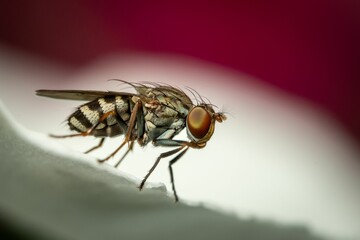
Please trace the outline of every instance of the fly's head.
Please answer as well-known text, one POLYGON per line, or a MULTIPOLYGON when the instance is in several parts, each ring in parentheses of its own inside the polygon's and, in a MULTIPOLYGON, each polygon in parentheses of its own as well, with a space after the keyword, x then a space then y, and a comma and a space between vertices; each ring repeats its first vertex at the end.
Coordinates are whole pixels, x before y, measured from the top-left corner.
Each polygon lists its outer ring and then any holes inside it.
POLYGON ((186 123, 186 127, 188 136, 192 142, 196 143, 200 146, 205 146, 207 141, 211 138, 215 128, 215 122, 221 122, 227 119, 226 118, 225 114, 221 112, 215 112, 210 104, 199 104, 201 105, 194 106, 189 112, 187 116, 186 123))

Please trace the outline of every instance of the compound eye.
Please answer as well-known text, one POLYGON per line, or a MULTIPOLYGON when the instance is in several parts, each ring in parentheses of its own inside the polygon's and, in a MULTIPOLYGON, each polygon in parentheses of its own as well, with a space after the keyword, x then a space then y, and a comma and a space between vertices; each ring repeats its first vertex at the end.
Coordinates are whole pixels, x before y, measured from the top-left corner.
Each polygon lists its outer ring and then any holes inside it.
POLYGON ((197 139, 201 139, 205 137, 209 130, 212 120, 211 115, 202 107, 194 107, 190 112, 188 115, 187 119, 187 123, 188 129, 193 137, 197 139))

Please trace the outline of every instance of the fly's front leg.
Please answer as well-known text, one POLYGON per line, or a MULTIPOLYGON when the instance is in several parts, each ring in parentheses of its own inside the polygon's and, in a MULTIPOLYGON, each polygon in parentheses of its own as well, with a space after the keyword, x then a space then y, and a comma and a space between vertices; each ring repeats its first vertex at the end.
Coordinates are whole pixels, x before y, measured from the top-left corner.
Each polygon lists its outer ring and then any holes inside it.
POLYGON ((202 148, 206 146, 206 143, 199 143, 183 141, 179 140, 165 139, 156 139, 154 140, 153 141, 153 145, 156 146, 172 147, 181 146, 185 146, 198 149, 202 148))
POLYGON ((204 146, 191 142, 177 140, 167 139, 156 139, 158 140, 153 140, 153 144, 156 146, 175 147, 179 147, 175 149, 161 154, 160 155, 152 167, 142 181, 139 187, 140 191, 142 189, 146 181, 151 174, 153 172, 160 161, 163 158, 170 156, 179 152, 169 163, 169 169, 172 188, 174 195, 175 201, 178 202, 178 197, 175 186, 172 165, 180 159, 186 152, 189 148, 189 147, 196 148, 200 148, 204 146))
POLYGON ((186 150, 184 150, 173 159, 169 162, 169 168, 170 176, 172 187, 173 192, 174 194, 175 202, 178 202, 178 197, 175 187, 173 174, 172 165, 182 157, 186 152, 189 148, 188 146, 187 148, 184 149, 186 150))
POLYGON ((182 146, 180 147, 175 149, 167 152, 162 153, 156 160, 154 164, 142 181, 139 186, 139 190, 143 190, 142 189, 146 181, 151 174, 153 172, 160 161, 161 159, 172 155, 175 154, 183 149, 186 146, 182 146))

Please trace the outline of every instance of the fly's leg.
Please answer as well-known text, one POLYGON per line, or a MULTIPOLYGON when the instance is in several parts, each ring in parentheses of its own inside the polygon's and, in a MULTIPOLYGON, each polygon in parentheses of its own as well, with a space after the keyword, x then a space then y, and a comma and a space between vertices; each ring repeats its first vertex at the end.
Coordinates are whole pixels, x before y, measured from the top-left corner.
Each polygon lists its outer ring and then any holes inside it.
MULTIPOLYGON (((104 162, 108 160, 112 157, 127 143, 129 143, 128 151, 124 154, 127 154, 130 148, 132 148, 132 146, 131 146, 133 141, 132 136, 132 132, 135 126, 135 122, 137 117, 138 112, 142 112, 141 110, 142 106, 141 100, 138 100, 135 105, 131 114, 129 121, 129 125, 126 132, 124 141, 121 144, 118 148, 107 157, 103 159, 99 159, 98 161, 100 162, 104 162)), ((120 160, 121 160, 124 158, 122 157, 120 160)))
POLYGON ((178 202, 178 197, 175 186, 174 181, 174 177, 173 172, 172 165, 180 159, 186 152, 190 147, 193 148, 202 148, 206 145, 204 144, 199 144, 197 143, 184 141, 168 139, 156 139, 158 140, 153 140, 153 144, 156 146, 173 147, 179 147, 171 151, 163 153, 158 157, 155 163, 143 180, 140 185, 139 188, 141 190, 147 179, 154 170, 158 164, 161 158, 167 157, 177 153, 177 152, 182 151, 172 159, 169 163, 170 181, 171 179, 172 189, 174 194, 175 202, 178 202))
MULTIPOLYGON (((136 111, 136 119, 137 133, 137 137, 138 139, 142 137, 144 133, 144 118, 143 111, 141 111, 141 105, 137 107, 136 111), (140 111, 139 109, 140 107, 140 111)), ((128 149, 127 150, 115 165, 114 167, 117 168, 130 151, 133 149, 133 145, 134 141, 132 140, 129 145, 128 149)), ((139 101, 139 104, 141 104, 141 101, 139 101)))
POLYGON ((116 168, 118 167, 123 160, 131 150, 132 150, 134 141, 131 141, 128 149, 127 150, 119 160, 114 166, 116 168))
POLYGON ((86 154, 91 152, 101 147, 102 146, 105 139, 106 138, 101 138, 101 139, 98 145, 95 146, 83 153, 85 153, 86 154))
POLYGON ((156 139, 154 140, 153 141, 153 145, 156 146, 170 147, 183 146, 187 146, 192 148, 199 149, 205 147, 206 143, 199 143, 183 141, 179 140, 165 139, 156 139))
POLYGON ((81 133, 72 134, 64 135, 59 135, 49 134, 50 137, 55 138, 66 138, 73 137, 82 136, 86 136, 90 134, 87 132, 83 132, 81 133))
POLYGON ((110 115, 116 115, 116 113, 115 111, 111 111, 102 115, 98 122, 95 124, 85 132, 77 133, 78 134, 61 135, 55 135, 51 134, 48 136, 55 138, 66 138, 70 137, 85 136, 91 135, 92 133, 100 123, 104 122, 110 115))
POLYGON ((173 192, 174 194, 175 202, 178 202, 178 197, 175 187, 173 174, 172 165, 182 157, 186 152, 189 148, 188 146, 186 149, 181 152, 173 159, 169 162, 169 168, 170 176, 172 187, 173 192))
POLYGON ((125 139, 120 146, 112 153, 107 157, 103 159, 98 159, 98 162, 104 162, 108 160, 116 154, 127 142, 125 139))
POLYGON ((155 169, 158 164, 162 158, 164 158, 172 155, 175 154, 180 151, 186 146, 184 145, 182 146, 180 146, 180 147, 170 151, 162 153, 156 160, 154 164, 142 181, 139 186, 139 190, 142 190, 143 187, 148 178, 155 169))
MULTIPOLYGON (((50 135, 51 137, 58 138, 64 138, 80 136, 87 136, 92 134, 92 133, 100 123, 102 123, 111 115, 115 116, 115 117, 120 125, 121 128, 124 129, 124 124, 122 120, 120 122, 118 114, 114 111, 110 111, 102 115, 98 122, 90 128, 85 132, 80 133, 76 134, 64 135, 50 135)), ((99 148, 102 146, 105 139, 103 136, 100 141, 98 145, 84 152, 85 154, 89 153, 94 150, 99 148)))

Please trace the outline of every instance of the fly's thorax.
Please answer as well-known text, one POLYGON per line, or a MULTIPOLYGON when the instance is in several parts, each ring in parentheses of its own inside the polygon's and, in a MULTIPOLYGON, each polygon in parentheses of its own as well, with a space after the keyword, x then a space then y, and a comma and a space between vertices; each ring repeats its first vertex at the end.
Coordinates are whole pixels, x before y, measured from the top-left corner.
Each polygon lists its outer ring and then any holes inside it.
POLYGON ((165 101, 166 97, 154 100, 148 101, 143 104, 143 109, 145 124, 145 133, 142 142, 144 145, 151 141, 155 139, 170 139, 181 131, 185 126, 185 117, 174 108, 174 106, 165 101))
POLYGON ((179 98, 174 97, 170 96, 165 96, 159 95, 161 96, 157 96, 157 100, 163 105, 166 106, 167 109, 166 110, 169 114, 185 116, 188 114, 189 109, 189 105, 188 105, 179 98))
POLYGON ((185 126, 185 120, 183 119, 176 119, 169 124, 170 125, 162 126, 157 126, 153 123, 150 121, 145 121, 145 132, 142 139, 141 140, 141 144, 139 145, 145 145, 149 142, 155 139, 170 139, 172 138, 180 132, 185 126))
POLYGON ((206 143, 210 139, 214 132, 215 127, 216 115, 213 109, 210 105, 202 104, 204 105, 199 105, 194 107, 190 110, 188 115, 186 119, 186 127, 188 136, 190 140, 196 143, 206 143))
POLYGON ((146 99, 146 101, 143 101, 143 109, 144 117, 145 121, 149 121, 156 126, 159 127, 167 126, 168 127, 172 125, 177 119, 181 119, 185 120, 188 110, 187 108, 177 102, 177 99, 165 96, 157 96, 157 99, 146 99))

